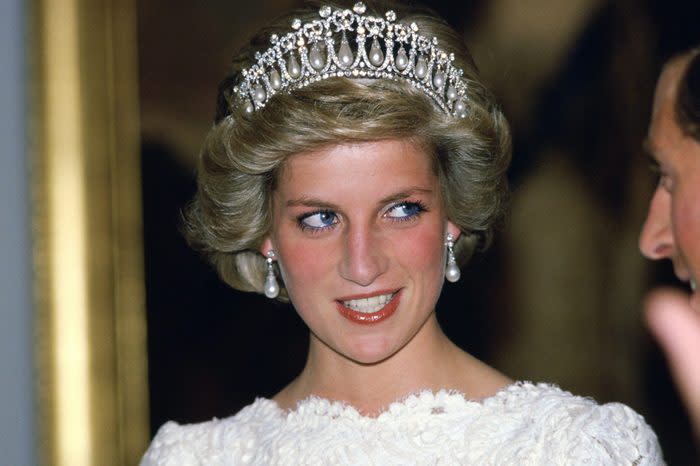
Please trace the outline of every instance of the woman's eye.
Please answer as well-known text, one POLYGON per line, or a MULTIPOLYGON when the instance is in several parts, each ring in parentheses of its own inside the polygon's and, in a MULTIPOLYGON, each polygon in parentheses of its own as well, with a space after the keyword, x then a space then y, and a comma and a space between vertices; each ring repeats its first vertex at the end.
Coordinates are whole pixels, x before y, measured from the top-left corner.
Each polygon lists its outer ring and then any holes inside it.
POLYGON ((420 203, 416 202, 403 202, 392 207, 387 211, 386 216, 387 217, 399 220, 412 218, 422 213, 425 209, 420 203))
POLYGON ((299 223, 302 228, 307 228, 315 230, 320 230, 331 227, 338 222, 337 215, 330 211, 321 211, 307 214, 306 214, 299 218, 299 223))

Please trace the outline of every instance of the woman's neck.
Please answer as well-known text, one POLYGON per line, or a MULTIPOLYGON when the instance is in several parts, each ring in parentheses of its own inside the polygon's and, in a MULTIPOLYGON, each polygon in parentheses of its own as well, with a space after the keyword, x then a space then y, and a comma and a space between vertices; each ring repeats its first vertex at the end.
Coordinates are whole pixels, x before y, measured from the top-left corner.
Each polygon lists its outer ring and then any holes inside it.
POLYGON ((362 364, 345 357, 312 336, 306 366, 300 375, 274 398, 282 409, 293 409, 299 401, 312 395, 348 403, 366 415, 377 415, 391 403, 417 391, 448 389, 460 391, 469 398, 478 399, 493 395, 498 390, 511 382, 506 377, 461 350, 446 337, 433 316, 424 324, 428 327, 421 330, 409 343, 385 360, 372 364, 362 364))

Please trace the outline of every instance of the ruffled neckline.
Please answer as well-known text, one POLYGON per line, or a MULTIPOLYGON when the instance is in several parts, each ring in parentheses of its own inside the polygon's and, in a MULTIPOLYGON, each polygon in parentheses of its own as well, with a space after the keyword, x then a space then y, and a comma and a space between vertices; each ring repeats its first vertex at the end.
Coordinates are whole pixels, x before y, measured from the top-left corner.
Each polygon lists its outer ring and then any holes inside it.
POLYGON ((351 405, 318 397, 309 397, 299 402, 294 410, 284 411, 272 399, 260 398, 232 417, 184 426, 171 422, 161 427, 141 465, 184 464, 230 465, 235 464, 267 464, 279 466, 303 464, 450 464, 593 464, 663 464, 656 438, 642 417, 624 405, 615 403, 599 406, 592 399, 575 396, 553 385, 516 382, 483 399, 473 400, 454 390, 418 391, 392 403, 376 417, 363 416, 351 405))
POLYGON ((445 389, 434 391, 427 389, 408 394, 404 398, 394 401, 376 415, 365 415, 352 405, 340 400, 332 400, 318 396, 312 395, 298 402, 295 408, 288 410, 281 408, 274 399, 264 398, 257 398, 253 404, 244 409, 262 410, 270 416, 283 421, 292 421, 296 419, 312 417, 373 422, 387 422, 404 417, 409 413, 441 414, 447 412, 458 412, 466 410, 476 410, 495 404, 502 404, 505 399, 518 398, 518 391, 523 395, 535 392, 563 392, 560 388, 549 384, 518 381, 503 387, 491 396, 477 400, 468 398, 465 394, 457 390, 445 389))

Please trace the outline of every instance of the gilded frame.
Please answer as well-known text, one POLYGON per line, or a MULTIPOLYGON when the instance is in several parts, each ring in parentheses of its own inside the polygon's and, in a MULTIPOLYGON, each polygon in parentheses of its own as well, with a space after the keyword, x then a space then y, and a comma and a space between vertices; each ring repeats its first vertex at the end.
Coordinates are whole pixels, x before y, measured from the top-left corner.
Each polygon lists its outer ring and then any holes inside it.
POLYGON ((135 6, 133 0, 31 0, 29 13, 30 109, 30 143, 36 316, 37 394, 39 401, 39 457, 44 465, 136 465, 149 440, 145 307, 144 301, 135 6))

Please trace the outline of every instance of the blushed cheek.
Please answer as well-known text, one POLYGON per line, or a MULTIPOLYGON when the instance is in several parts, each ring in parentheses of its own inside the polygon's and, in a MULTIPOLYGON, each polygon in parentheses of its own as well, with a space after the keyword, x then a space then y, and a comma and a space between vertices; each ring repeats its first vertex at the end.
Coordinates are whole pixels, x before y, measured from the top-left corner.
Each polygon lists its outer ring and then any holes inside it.
POLYGON ((283 241, 278 244, 280 265, 282 271, 284 282, 293 304, 301 304, 306 294, 315 289, 322 283, 324 277, 328 277, 329 269, 332 268, 330 257, 330 251, 326 251, 321 241, 291 241, 283 241))
POLYGON ((442 232, 440 228, 426 228, 422 229, 417 229, 410 234, 400 235, 396 246, 401 258, 406 268, 413 272, 420 272, 425 275, 425 279, 433 281, 442 282, 444 248, 444 240, 441 235, 442 232))

